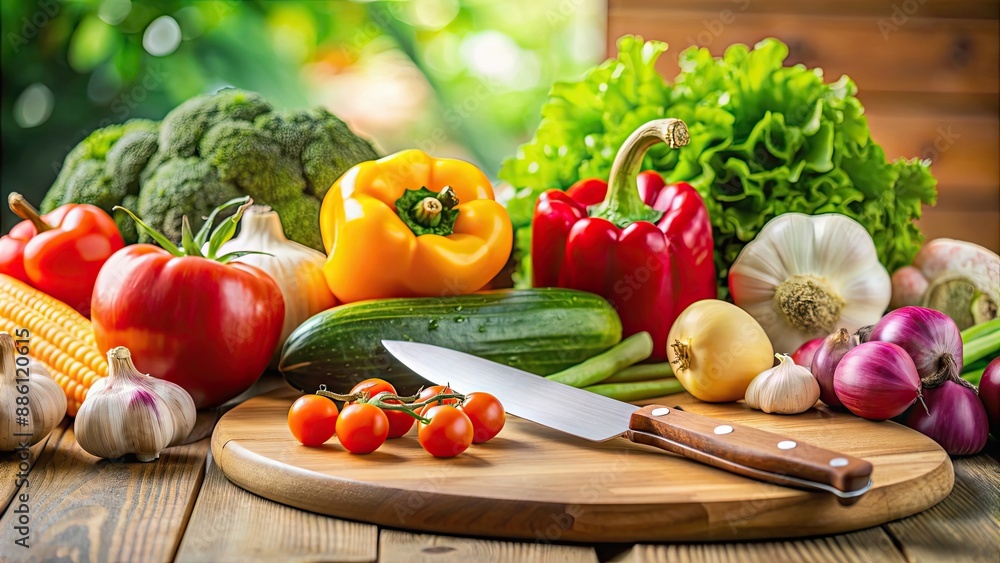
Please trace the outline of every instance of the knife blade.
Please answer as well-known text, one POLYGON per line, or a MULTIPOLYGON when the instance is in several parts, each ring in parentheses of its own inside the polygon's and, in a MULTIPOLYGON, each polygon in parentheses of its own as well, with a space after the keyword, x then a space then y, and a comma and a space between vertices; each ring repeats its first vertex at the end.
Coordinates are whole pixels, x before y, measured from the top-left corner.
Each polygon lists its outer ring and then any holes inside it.
POLYGON ((423 343, 383 340, 382 345, 396 358, 415 372, 436 384, 449 386, 460 393, 485 392, 496 396, 508 413, 587 440, 600 442, 621 436, 633 442, 657 447, 730 472, 779 485, 827 492, 836 495, 842 504, 852 504, 871 488, 872 464, 862 459, 828 450, 774 433, 659 405, 639 407, 546 379, 540 376, 462 352, 423 343))

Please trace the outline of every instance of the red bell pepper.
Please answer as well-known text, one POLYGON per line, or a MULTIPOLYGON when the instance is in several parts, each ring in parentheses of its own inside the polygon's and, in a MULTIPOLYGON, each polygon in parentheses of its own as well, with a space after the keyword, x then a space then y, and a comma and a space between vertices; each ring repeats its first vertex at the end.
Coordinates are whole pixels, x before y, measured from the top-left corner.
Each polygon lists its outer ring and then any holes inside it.
POLYGON ((24 220, 12 228, 9 234, 0 239, 0 273, 12 276, 71 306, 85 316, 89 316, 91 297, 95 281, 102 266, 111 255, 124 246, 124 242, 113 219, 99 207, 86 204, 65 204, 42 217, 20 194, 13 192, 8 199, 11 209, 24 220))
POLYGON ((244 392, 257 380, 267 366, 279 338, 284 319, 284 302, 277 284, 263 271, 249 265, 228 261, 248 252, 239 252, 217 257, 218 248, 233 235, 242 212, 251 203, 248 197, 226 203, 219 209, 243 203, 233 218, 225 220, 212 235, 205 254, 201 252, 218 209, 212 213, 197 237, 192 237, 185 217, 181 249, 147 226, 126 210, 163 248, 148 244, 131 245, 111 256, 98 277, 93 296, 92 319, 97 344, 103 352, 119 345, 130 349, 135 365, 140 371, 176 383, 189 392, 198 408, 216 406, 244 392))
POLYGON ((621 317, 624 337, 643 331, 650 333, 654 343, 653 360, 666 361, 667 335, 676 317, 690 304, 699 300, 717 297, 712 231, 704 202, 692 186, 682 183, 666 186, 661 176, 653 171, 638 173, 646 150, 661 139, 675 149, 688 143, 687 128, 681 120, 665 119, 648 123, 631 135, 621 148, 612 166, 610 183, 596 179, 581 180, 566 191, 551 190, 542 194, 536 203, 532 235, 532 261, 533 285, 537 287, 557 286, 587 291, 601 295, 615 307, 621 317))

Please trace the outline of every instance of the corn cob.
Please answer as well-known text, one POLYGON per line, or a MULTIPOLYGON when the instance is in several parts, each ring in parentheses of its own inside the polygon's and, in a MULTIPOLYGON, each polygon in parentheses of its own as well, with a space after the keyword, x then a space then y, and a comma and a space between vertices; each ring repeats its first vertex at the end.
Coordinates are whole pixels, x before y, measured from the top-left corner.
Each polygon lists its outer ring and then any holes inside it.
POLYGON ((30 332, 30 356, 44 365, 66 394, 68 407, 67 414, 75 416, 89 389, 97 380, 108 375, 107 360, 97 347, 90 322, 71 307, 11 277, 0 274, 0 330, 15 334, 18 329, 27 328, 30 332))

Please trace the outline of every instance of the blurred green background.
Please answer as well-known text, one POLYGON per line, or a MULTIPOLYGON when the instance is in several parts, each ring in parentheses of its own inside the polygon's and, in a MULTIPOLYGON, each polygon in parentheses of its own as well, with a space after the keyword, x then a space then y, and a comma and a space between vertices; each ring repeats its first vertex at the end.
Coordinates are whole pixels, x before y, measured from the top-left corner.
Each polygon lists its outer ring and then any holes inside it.
MULTIPOLYGON (((4 196, 18 190, 37 206, 56 176, 67 153, 93 129, 139 117, 159 119, 183 100, 230 85, 259 92, 280 109, 324 105, 385 153, 415 147, 437 155, 471 159, 494 179, 502 160, 531 135, 539 119, 539 109, 553 80, 574 79, 605 56, 604 2, 600 0, 546 0, 248 1, 6 0, 2 4, 2 183, 4 196)), ((1 232, 7 232, 17 219, 3 204, 1 232)))

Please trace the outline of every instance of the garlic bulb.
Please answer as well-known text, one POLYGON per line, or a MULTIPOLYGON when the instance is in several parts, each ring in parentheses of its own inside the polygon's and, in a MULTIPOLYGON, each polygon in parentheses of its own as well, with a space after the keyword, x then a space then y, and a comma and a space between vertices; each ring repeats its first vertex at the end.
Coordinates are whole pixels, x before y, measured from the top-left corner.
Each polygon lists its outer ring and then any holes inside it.
POLYGON ((158 459, 160 451, 167 447, 182 444, 195 425, 196 412, 194 401, 186 391, 176 384, 140 373, 134 366, 128 348, 118 347, 108 351, 109 375, 94 383, 76 417, 74 426, 77 442, 87 452, 99 457, 113 459, 132 453, 142 462, 158 459))
POLYGON ((25 444, 29 446, 36 444, 50 433, 66 415, 67 403, 64 391, 49 375, 45 367, 23 355, 17 355, 17 348, 14 338, 4 331, 0 335, 0 451, 7 452, 18 450, 25 444))
POLYGON ((249 251, 262 252, 267 254, 248 254, 233 260, 260 268, 273 278, 281 291, 285 304, 285 317, 280 338, 270 366, 276 367, 282 346, 291 332, 311 316, 336 305, 336 301, 326 282, 323 272, 326 257, 323 253, 285 238, 278 214, 266 206, 255 205, 248 208, 241 219, 239 235, 223 245, 217 254, 221 255, 236 251, 249 251))
POLYGON ((819 384, 807 368, 796 365, 789 355, 775 354, 780 364, 762 372, 751 382, 746 392, 745 401, 749 407, 768 413, 787 414, 796 414, 804 412, 817 403, 820 393, 819 384))
POLYGON ((808 340, 827 336, 841 327, 853 332, 880 319, 891 299, 891 284, 889 274, 879 261, 873 240, 862 225, 838 213, 812 216, 798 213, 784 213, 768 222, 753 241, 746 245, 730 269, 729 286, 734 302, 753 316, 764 329, 776 352, 791 353, 808 340))

